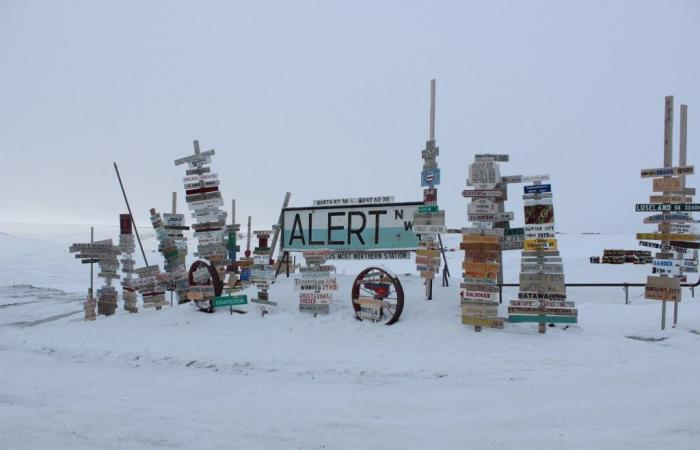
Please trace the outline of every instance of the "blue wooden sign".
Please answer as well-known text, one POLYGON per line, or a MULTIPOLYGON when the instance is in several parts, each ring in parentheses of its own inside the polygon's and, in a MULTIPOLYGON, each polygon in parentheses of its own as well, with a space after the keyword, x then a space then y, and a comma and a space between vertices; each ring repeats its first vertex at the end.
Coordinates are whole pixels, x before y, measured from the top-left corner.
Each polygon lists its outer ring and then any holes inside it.
POLYGON ((432 187, 440 184, 440 171, 439 167, 434 169, 429 169, 421 171, 421 187, 432 187))
POLYGON ((546 193, 551 192, 551 184, 542 184, 540 185, 534 185, 524 186, 524 192, 525 194, 529 194, 546 193))

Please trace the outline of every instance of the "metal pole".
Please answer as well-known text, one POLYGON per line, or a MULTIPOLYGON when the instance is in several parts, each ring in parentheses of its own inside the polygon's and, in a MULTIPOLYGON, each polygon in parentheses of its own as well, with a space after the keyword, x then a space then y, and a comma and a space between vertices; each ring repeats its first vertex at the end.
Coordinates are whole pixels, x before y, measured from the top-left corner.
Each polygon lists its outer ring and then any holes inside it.
POLYGON ((625 282, 624 288, 625 294, 625 304, 628 305, 629 303, 629 288, 625 282))
MULTIPOLYGON (((94 297, 93 296, 93 288, 94 290, 93 281, 94 277, 93 276, 93 264, 91 261, 90 266, 90 297, 91 301, 94 297)), ((91 226, 91 241, 89 242, 93 243, 94 241, 94 227, 91 226)))
POLYGON ((113 162, 114 166, 118 179, 125 201, 134 229, 144 261, 146 267, 148 263, 142 244, 138 230, 136 225, 136 221, 134 219, 123 184, 117 164, 113 162))

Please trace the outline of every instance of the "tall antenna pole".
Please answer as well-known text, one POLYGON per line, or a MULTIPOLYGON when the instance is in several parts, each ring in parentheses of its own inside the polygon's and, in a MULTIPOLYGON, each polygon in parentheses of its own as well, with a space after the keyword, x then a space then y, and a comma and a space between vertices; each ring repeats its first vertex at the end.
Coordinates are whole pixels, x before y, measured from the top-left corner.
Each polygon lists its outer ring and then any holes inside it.
POLYGON ((148 262, 142 244, 137 228, 128 200, 123 184, 117 164, 113 162, 114 166, 118 179, 125 201, 134 229, 145 264, 145 266, 148 266, 148 262))

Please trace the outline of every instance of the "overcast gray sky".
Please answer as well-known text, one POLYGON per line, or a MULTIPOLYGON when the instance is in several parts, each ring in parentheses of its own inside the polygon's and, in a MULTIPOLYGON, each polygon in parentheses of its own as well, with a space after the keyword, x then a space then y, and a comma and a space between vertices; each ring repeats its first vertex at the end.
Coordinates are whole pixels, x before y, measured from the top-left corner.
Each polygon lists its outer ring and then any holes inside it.
MULTIPOLYGON (((461 197, 468 166, 476 152, 510 153, 512 162, 501 165, 501 175, 551 173, 558 231, 643 231, 641 213, 634 213, 634 203, 648 200, 652 183, 639 177, 640 169, 662 165, 664 95, 676 95, 675 163, 677 156, 679 104, 689 104, 689 164, 699 164, 700 118, 700 1, 408 2, 328 2, 18 1, 0 0, 0 145, 4 167, 0 179, 0 221, 116 224, 125 209, 111 163, 119 163, 137 221, 145 223, 149 206, 168 210, 172 190, 182 198, 184 169, 172 160, 192 153, 192 139, 199 139, 203 149, 216 148, 212 169, 220 173, 224 198, 237 198, 239 217, 252 215, 256 229, 269 228, 278 216, 285 190, 292 191, 292 206, 310 205, 315 198, 393 195, 401 202, 422 199, 420 153, 428 134, 429 79, 437 78, 437 138, 442 176, 438 199, 451 227, 466 225, 466 200, 461 197)), ((522 203, 515 199, 508 207, 522 224, 522 203)), ((511 200, 522 195, 521 184, 509 189, 511 200)), ((688 177, 691 187, 700 178, 688 177)))

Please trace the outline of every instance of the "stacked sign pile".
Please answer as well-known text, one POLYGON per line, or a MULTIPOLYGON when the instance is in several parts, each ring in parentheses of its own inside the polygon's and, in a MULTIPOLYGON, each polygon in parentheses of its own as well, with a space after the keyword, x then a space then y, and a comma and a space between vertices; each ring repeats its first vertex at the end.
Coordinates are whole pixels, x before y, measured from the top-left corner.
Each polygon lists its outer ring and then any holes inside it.
POLYGON ((140 277, 132 281, 132 286, 142 294, 144 308, 155 307, 158 309, 169 304, 165 297, 165 291, 163 287, 163 281, 164 277, 161 275, 159 267, 155 265, 134 269, 134 273, 140 277))
POLYGON ((259 290, 256 299, 251 299, 251 302, 259 304, 262 309, 264 314, 268 311, 267 306, 274 306, 278 303, 269 300, 269 284, 275 280, 275 269, 274 265, 270 264, 271 252, 268 242, 272 231, 266 230, 262 231, 255 231, 254 233, 258 239, 258 246, 254 248, 253 255, 253 264, 249 266, 251 271, 250 280, 256 285, 259 290))
POLYGON ((175 165, 188 164, 186 175, 183 179, 186 196, 186 201, 195 221, 192 227, 194 231, 193 237, 198 238, 198 247, 195 256, 208 260, 213 266, 222 270, 229 264, 226 240, 228 236, 227 229, 225 225, 227 213, 220 208, 223 204, 223 199, 218 187, 219 182, 217 173, 211 173, 211 168, 207 165, 211 164, 211 156, 215 154, 214 150, 199 152, 199 142, 194 140, 195 154, 175 160, 175 165))
POLYGON ((119 246, 122 256, 120 260, 122 271, 125 275, 121 282, 122 288, 122 294, 124 301, 124 309, 132 313, 138 313, 137 302, 137 294, 132 283, 132 276, 134 269, 135 262, 132 256, 135 250, 134 236, 132 232, 132 222, 130 214, 120 214, 120 231, 119 246))
POLYGON ((436 186, 440 184, 440 170, 437 166, 436 158, 439 154, 439 150, 434 139, 429 139, 426 143, 426 148, 421 152, 424 162, 421 174, 421 185, 424 189, 424 205, 419 207, 413 218, 413 231, 420 236, 419 244, 420 248, 416 254, 416 267, 422 278, 426 279, 426 299, 432 298, 431 284, 435 274, 439 273, 440 265, 438 234, 446 232, 445 223, 445 210, 438 210, 437 199, 437 190, 436 186))
POLYGON ((501 247, 507 245, 507 249, 516 248, 519 241, 517 232, 508 235, 513 237, 505 244, 504 229, 509 229, 509 220, 513 220, 513 212, 504 213, 504 203, 507 197, 506 185, 501 183, 500 171, 498 162, 508 161, 508 155, 497 155, 485 154, 475 156, 475 162, 469 166, 467 185, 475 189, 462 191, 463 197, 471 199, 468 209, 468 219, 474 227, 462 229, 463 238, 459 248, 465 251, 463 266, 464 279, 461 285, 462 290, 460 294, 463 324, 473 325, 476 331, 480 331, 482 326, 501 328, 505 319, 498 317, 498 283, 501 279, 501 247))
MULTIPOLYGON (((118 248, 113 246, 111 240, 105 240, 89 243, 75 243, 70 246, 69 251, 73 253, 79 252, 74 256, 84 264, 89 264, 100 263, 104 260, 105 264, 100 266, 101 271, 99 275, 106 279, 107 285, 102 289, 98 289, 98 296, 101 296, 100 300, 99 313, 107 315, 113 314, 116 309, 116 291, 111 285, 111 279, 120 277, 116 274, 118 267, 117 255, 118 253, 118 248), (114 295, 109 294, 114 290, 114 295)), ((88 289, 88 296, 84 304, 85 320, 95 320, 95 308, 96 304, 92 292, 88 289)))
POLYGON ((180 300, 183 300, 188 289, 188 275, 185 263, 187 251, 187 246, 186 239, 183 234, 183 230, 189 229, 184 223, 185 219, 184 214, 169 214, 165 213, 161 216, 154 208, 151 208, 151 223, 156 232, 156 236, 159 242, 158 250, 161 252, 165 260, 164 270, 168 273, 180 300))
POLYGON ((538 182, 532 185, 524 187, 525 242, 522 254, 520 280, 520 289, 517 300, 512 300, 509 305, 509 322, 534 322, 539 324, 539 332, 545 333, 547 323, 577 323, 577 312, 573 302, 567 302, 562 260, 557 249, 557 241, 555 237, 554 218, 551 185, 538 182))
POLYGON ((700 204, 691 203, 694 190, 685 188, 682 178, 686 175, 691 175, 695 172, 693 165, 641 170, 642 178, 653 177, 653 191, 663 195, 652 195, 648 204, 636 204, 636 211, 653 212, 657 213, 644 219, 644 223, 659 225, 657 232, 647 233, 637 233, 637 239, 641 240, 640 245, 659 249, 652 262, 654 276, 648 276, 645 291, 645 298, 664 301, 681 302, 681 281, 687 281, 687 272, 697 272, 697 257, 689 251, 699 245, 695 241, 700 239, 694 227, 692 213, 700 210, 700 204), (661 244, 646 242, 650 240, 659 240, 661 244))
POLYGON ((299 311, 304 312, 329 314, 330 304, 332 301, 333 291, 337 290, 337 281, 334 275, 335 271, 335 266, 331 265, 326 265, 327 259, 330 252, 325 250, 312 250, 304 252, 304 256, 306 263, 306 267, 300 267, 301 279, 295 279, 295 290, 299 291, 299 311))
POLYGON ((98 303, 97 304, 97 314, 108 316, 114 314, 117 308, 118 293, 112 283, 112 279, 119 279, 120 275, 118 274, 119 266, 118 256, 120 252, 119 247, 112 245, 112 239, 108 240, 111 249, 101 258, 98 263, 100 270, 96 277, 105 279, 105 284, 97 290, 98 303))

